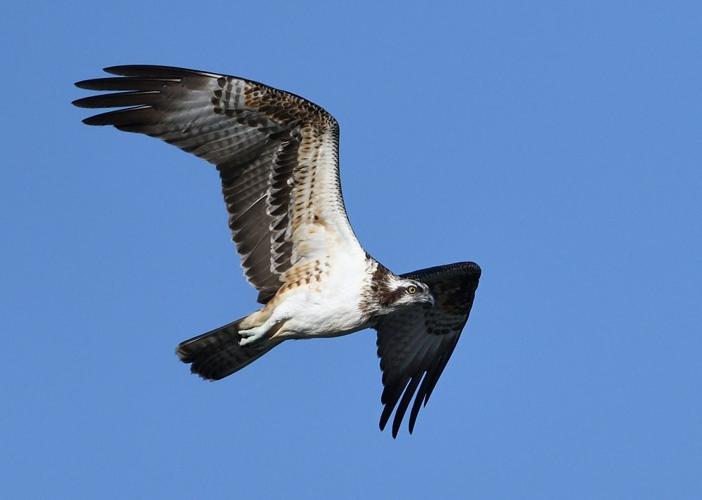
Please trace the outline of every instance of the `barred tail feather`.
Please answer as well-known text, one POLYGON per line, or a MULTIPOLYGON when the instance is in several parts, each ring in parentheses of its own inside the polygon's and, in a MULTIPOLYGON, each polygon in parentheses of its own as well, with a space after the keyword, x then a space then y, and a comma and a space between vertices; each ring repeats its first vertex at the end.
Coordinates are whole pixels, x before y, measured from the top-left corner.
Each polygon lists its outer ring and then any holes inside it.
POLYGON ((263 355, 281 342, 277 340, 262 339, 252 345, 240 346, 239 342, 242 338, 238 333, 238 326, 243 318, 206 333, 182 342, 178 346, 176 352, 181 361, 191 364, 191 372, 209 380, 218 380, 230 375, 243 368, 263 355))

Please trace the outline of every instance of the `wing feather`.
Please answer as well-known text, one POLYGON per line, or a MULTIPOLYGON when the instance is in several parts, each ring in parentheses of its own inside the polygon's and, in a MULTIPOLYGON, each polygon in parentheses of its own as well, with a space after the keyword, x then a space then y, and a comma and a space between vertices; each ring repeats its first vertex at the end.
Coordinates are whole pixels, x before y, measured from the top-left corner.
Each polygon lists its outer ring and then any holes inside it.
POLYGON ((414 397, 409 420, 409 432, 413 431, 420 408, 426 404, 454 349, 470 313, 481 272, 476 263, 457 263, 417 271, 402 275, 402 277, 421 281, 429 286, 435 301, 435 305, 421 304, 403 309, 380 319, 376 325, 378 353, 384 388, 381 398, 384 407, 380 420, 380 428, 384 429, 395 409, 391 435, 396 436, 410 403, 414 397))
POLYGON ((142 65, 105 67, 106 72, 117 76, 76 82, 78 88, 110 92, 75 100, 75 106, 90 108, 121 108, 86 118, 83 122, 90 125, 112 125, 121 130, 154 136, 216 165, 220 175, 225 202, 229 215, 229 226, 247 278, 259 291, 259 301, 268 301, 283 283, 286 271, 296 264, 330 252, 316 239, 312 245, 307 241, 320 231, 311 228, 318 224, 328 235, 327 241, 342 242, 354 251, 362 252, 347 219, 339 184, 338 165, 338 125, 335 119, 322 108, 298 96, 238 77, 173 67, 142 65))

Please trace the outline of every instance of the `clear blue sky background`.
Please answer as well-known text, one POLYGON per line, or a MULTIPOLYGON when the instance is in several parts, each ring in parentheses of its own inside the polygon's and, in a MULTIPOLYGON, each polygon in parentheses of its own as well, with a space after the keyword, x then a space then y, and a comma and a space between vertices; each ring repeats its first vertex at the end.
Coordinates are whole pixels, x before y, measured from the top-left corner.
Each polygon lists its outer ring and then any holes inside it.
POLYGON ((3 498, 449 498, 702 499, 702 205, 702 7, 699 2, 479 2, 445 3, 237 2, 11 2, 0 19, 3 165, 0 187, 2 360, 0 427, 0 481, 3 498), (289 343, 226 381, 205 384, 175 360, 174 347, 181 340, 237 318, 255 308, 255 292, 246 285, 230 242, 217 174, 204 163, 153 139, 80 124, 86 113, 69 102, 87 94, 71 86, 74 81, 99 76, 102 66, 131 63, 170 64, 241 75, 299 93, 325 106, 342 124, 342 180, 350 217, 360 239, 373 255, 398 272, 460 260, 477 261, 484 269, 471 320, 412 437, 403 429, 397 440, 378 430, 380 379, 372 331, 339 339, 289 343))

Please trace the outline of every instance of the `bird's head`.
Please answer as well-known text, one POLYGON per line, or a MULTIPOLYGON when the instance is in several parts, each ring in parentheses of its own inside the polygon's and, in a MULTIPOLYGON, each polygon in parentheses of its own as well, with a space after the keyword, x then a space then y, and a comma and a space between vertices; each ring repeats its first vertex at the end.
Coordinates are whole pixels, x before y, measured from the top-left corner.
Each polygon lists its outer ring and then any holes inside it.
POLYGON ((389 282, 381 301, 385 306, 393 310, 408 305, 423 303, 434 304, 434 298, 430 290, 428 285, 416 280, 394 277, 389 282))

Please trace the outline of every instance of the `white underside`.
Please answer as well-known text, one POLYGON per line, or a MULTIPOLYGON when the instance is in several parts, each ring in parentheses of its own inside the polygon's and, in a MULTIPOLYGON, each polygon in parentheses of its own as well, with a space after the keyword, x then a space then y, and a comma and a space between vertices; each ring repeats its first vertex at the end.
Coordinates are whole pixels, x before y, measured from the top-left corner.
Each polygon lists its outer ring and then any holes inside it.
POLYGON ((321 281, 295 288, 286 293, 283 300, 277 305, 272 315, 273 322, 286 321, 280 335, 293 338, 335 336, 350 333, 365 327, 365 321, 360 310, 361 294, 365 288, 367 275, 365 254, 361 255, 357 253, 350 255, 346 254, 336 255, 334 265, 321 281))
POLYGON ((296 339, 339 336, 351 333, 367 327, 367 319, 362 312, 360 306, 363 292, 367 285, 368 272, 365 252, 353 250, 349 252, 342 252, 334 255, 334 263, 323 275, 321 281, 314 280, 309 284, 300 285, 285 292, 278 300, 272 313, 260 326, 239 332, 244 338, 242 345, 248 344, 255 341, 271 332, 276 338, 285 339, 296 338, 296 339))

